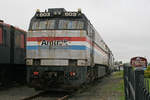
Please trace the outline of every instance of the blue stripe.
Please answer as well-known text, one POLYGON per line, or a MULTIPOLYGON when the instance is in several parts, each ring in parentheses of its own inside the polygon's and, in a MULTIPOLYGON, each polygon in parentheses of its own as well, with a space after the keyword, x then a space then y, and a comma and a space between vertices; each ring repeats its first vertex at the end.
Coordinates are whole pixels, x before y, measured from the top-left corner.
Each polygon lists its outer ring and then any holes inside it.
POLYGON ((27 46, 26 48, 27 50, 31 50, 44 49, 63 49, 76 50, 86 50, 88 48, 86 46, 74 45, 70 46, 65 46, 59 47, 61 46, 56 47, 58 46, 54 47, 42 46, 27 46))
POLYGON ((38 49, 38 46, 27 46, 26 49, 29 50, 34 50, 38 49))
MULTIPOLYGON (((89 51, 93 50, 85 46, 75 45, 71 45, 73 46, 68 46, 64 47, 66 46, 60 47, 53 47, 51 48, 47 46, 27 46, 26 49, 28 50, 32 50, 45 49, 62 49, 75 50, 89 50, 89 51)), ((95 52, 98 56, 99 54, 95 51, 94 49, 94 54, 95 52)))

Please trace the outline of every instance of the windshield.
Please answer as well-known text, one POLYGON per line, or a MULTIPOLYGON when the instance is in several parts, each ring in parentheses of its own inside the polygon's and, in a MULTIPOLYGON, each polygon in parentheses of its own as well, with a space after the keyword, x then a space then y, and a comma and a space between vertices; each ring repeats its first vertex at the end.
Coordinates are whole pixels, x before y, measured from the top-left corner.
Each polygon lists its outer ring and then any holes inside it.
POLYGON ((59 20, 59 24, 58 29, 83 29, 84 25, 85 24, 81 21, 77 21, 63 20, 59 20))
POLYGON ((43 21, 39 20, 35 20, 37 21, 32 22, 30 29, 33 30, 42 30, 57 29, 83 29, 84 27, 84 22, 79 20, 45 20, 43 21))
POLYGON ((54 29, 55 27, 55 20, 48 20, 46 21, 37 21, 33 22, 32 26, 32 30, 45 29, 54 29))

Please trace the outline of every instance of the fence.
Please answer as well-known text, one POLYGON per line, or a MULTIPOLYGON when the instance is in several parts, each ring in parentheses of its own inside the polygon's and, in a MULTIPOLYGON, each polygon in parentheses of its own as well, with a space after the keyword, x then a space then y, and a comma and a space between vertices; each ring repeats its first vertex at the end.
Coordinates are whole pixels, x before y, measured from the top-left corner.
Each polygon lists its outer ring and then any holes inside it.
POLYGON ((139 69, 133 70, 133 68, 129 66, 124 66, 124 85, 125 89, 124 87, 125 91, 125 100, 150 100, 149 85, 150 84, 148 79, 144 79, 144 71, 141 69, 139 69))

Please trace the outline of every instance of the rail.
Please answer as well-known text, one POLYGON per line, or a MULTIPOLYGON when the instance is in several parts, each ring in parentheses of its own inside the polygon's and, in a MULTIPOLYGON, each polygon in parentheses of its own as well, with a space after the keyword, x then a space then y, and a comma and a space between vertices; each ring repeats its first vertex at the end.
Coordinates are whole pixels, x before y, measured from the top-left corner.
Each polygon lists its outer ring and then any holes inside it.
MULTIPOLYGON (((19 100, 44 100, 44 98, 42 98, 42 95, 48 92, 49 91, 41 91, 31 96, 25 97, 19 100)), ((68 100, 68 99, 70 95, 64 95, 56 98, 58 99, 56 100, 68 100)), ((53 100, 50 95, 49 97, 46 97, 50 100, 53 100)), ((53 97, 54 96, 52 96, 52 97, 53 97)))
POLYGON ((25 97, 19 100, 31 100, 35 98, 37 98, 42 94, 46 92, 47 91, 41 91, 33 95, 26 97, 25 97))

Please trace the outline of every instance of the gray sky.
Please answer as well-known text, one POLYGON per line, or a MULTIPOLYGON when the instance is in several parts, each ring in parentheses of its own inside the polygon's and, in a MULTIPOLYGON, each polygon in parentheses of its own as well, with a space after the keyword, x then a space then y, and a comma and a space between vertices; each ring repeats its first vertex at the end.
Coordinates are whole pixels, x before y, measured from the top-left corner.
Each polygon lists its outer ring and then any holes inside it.
POLYGON ((42 10, 43 12, 45 9, 52 8, 66 8, 66 9, 71 11, 75 11, 79 8, 81 8, 83 13, 85 13, 88 18, 98 31, 103 38, 106 43, 110 48, 114 54, 116 60, 121 60, 125 62, 129 61, 131 57, 136 56, 141 56, 146 57, 149 61, 150 59, 150 44, 149 46, 150 36, 150 0, 1 0, 0 5, 0 19, 2 19, 7 23, 14 25, 26 30, 28 29, 29 23, 32 16, 34 15, 37 8, 42 10))

